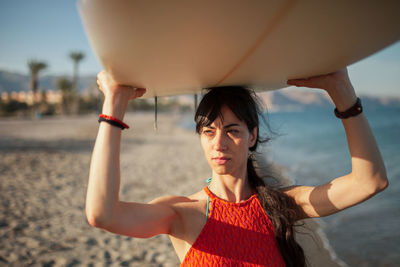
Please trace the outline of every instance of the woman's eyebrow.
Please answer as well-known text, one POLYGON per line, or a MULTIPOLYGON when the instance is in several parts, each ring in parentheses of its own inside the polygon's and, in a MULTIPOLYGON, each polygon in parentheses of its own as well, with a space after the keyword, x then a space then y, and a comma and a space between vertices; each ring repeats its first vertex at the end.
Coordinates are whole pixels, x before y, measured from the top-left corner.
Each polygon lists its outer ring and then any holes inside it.
POLYGON ((210 125, 206 125, 202 127, 205 128, 214 129, 216 128, 210 125))
POLYGON ((233 123, 229 124, 225 126, 224 127, 224 128, 228 128, 236 126, 240 126, 240 125, 236 123, 233 123))
MULTIPOLYGON (((226 125, 222 128, 226 128, 224 129, 236 126, 240 127, 240 125, 236 123, 233 123, 226 125)), ((210 125, 206 126, 208 125, 204 126, 204 128, 215 129, 217 128, 215 127, 210 125)))

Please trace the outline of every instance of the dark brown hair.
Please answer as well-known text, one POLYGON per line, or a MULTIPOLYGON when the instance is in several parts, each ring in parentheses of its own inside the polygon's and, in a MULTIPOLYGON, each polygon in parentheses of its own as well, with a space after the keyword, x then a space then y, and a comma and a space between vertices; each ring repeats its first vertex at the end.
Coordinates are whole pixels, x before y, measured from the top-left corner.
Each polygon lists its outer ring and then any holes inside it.
MULTIPOLYGON (((288 267, 293 266, 297 267, 306 266, 304 252, 300 245, 295 241, 294 234, 294 228, 299 212, 299 208, 292 198, 278 189, 267 185, 263 179, 256 171, 255 164, 255 155, 249 157, 247 164, 247 172, 250 185, 256 191, 264 210, 272 222, 275 229, 277 242, 281 253, 288 267)), ((261 102, 255 92, 240 86, 226 86, 222 87, 209 88, 199 105, 195 115, 196 131, 199 135, 203 127, 209 125, 217 118, 222 116, 221 111, 222 106, 227 106, 236 116, 240 120, 246 123, 249 131, 252 132, 255 126, 257 129, 257 141, 250 149, 254 154, 259 143, 267 142, 271 138, 260 138, 259 131, 259 117, 264 118, 261 102)), ((268 129, 268 125, 264 119, 263 120, 268 129)))

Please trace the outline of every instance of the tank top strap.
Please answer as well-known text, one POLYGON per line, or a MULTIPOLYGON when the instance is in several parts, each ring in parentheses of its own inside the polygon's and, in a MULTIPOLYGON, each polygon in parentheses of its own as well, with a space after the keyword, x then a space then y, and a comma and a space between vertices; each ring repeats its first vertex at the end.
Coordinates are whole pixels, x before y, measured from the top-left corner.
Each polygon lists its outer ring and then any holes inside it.
POLYGON ((203 188, 205 192, 208 196, 209 198, 214 199, 215 197, 213 193, 212 193, 208 187, 209 186, 206 186, 203 188))
POLYGON ((208 196, 207 199, 206 214, 206 223, 207 221, 209 216, 209 212, 210 198, 213 198, 214 197, 210 191, 207 185, 206 187, 205 185, 204 190, 208 196))

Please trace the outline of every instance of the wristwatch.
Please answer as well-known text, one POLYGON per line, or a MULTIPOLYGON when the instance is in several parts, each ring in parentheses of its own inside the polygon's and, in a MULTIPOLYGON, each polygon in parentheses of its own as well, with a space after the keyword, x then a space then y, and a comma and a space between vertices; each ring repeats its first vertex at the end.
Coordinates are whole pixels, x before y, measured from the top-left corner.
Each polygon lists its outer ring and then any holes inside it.
POLYGON ((356 116, 361 113, 362 113, 363 109, 362 107, 360 98, 357 97, 357 100, 355 104, 351 107, 345 111, 341 112, 338 111, 336 107, 334 111, 335 116, 341 119, 346 119, 350 117, 356 116))

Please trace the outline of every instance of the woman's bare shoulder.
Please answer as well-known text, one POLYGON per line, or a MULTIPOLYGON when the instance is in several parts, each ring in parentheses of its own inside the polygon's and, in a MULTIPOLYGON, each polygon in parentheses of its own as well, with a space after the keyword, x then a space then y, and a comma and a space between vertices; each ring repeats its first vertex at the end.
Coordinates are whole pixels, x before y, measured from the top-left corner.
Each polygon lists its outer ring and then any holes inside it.
POLYGON ((149 202, 149 204, 162 204, 175 206, 178 205, 190 205, 190 203, 194 203, 198 202, 202 200, 206 200, 207 196, 207 194, 203 191, 205 190, 202 190, 188 196, 182 196, 172 195, 159 197, 149 202))
POLYGON ((207 201, 207 195, 203 190, 188 196, 168 196, 160 197, 151 201, 150 203, 161 205, 166 205, 170 208, 175 212, 177 216, 177 220, 172 223, 170 232, 170 236, 176 238, 173 240, 174 246, 182 246, 186 242, 195 240, 195 236, 199 233, 204 225, 204 220, 206 211, 207 201), (181 245, 180 242, 184 242, 181 245))

